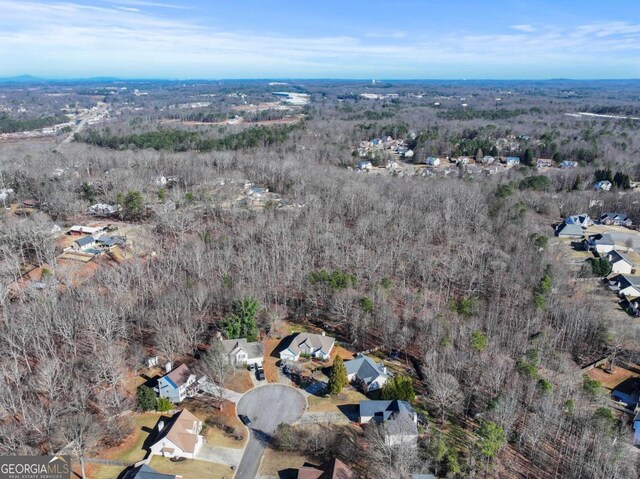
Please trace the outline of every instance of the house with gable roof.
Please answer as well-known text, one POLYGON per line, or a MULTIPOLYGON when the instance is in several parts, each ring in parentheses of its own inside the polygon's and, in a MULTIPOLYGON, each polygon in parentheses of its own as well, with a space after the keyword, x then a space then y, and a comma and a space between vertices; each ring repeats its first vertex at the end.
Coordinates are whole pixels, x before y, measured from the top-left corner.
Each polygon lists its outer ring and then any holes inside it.
POLYGON ((166 398, 175 404, 182 402, 186 398, 191 396, 196 386, 196 377, 185 364, 182 364, 159 379, 156 389, 160 397, 166 398))
POLYGON ((385 366, 364 355, 358 354, 355 358, 344 363, 347 373, 347 377, 350 382, 359 384, 364 392, 369 392, 381 389, 384 384, 386 383, 390 376, 385 366))
POLYGON ((334 338, 329 337, 324 334, 316 334, 304 332, 295 335, 291 340, 287 347, 280 352, 280 356, 281 360, 286 360, 297 361, 301 355, 305 355, 326 360, 329 359, 330 355, 335 343, 334 338))
POLYGON ((258 341, 254 342, 248 342, 246 338, 236 339, 222 340, 222 345, 228 361, 229 363, 237 366, 240 365, 251 365, 255 364, 262 365, 264 358, 264 348, 262 343, 258 341))
POLYGON ((188 410, 184 409, 173 416, 166 426, 161 420, 158 424, 158 439, 150 448, 150 455, 160 455, 164 457, 184 457, 194 459, 197 451, 203 443, 203 437, 199 434, 202 428, 202 422, 188 410))

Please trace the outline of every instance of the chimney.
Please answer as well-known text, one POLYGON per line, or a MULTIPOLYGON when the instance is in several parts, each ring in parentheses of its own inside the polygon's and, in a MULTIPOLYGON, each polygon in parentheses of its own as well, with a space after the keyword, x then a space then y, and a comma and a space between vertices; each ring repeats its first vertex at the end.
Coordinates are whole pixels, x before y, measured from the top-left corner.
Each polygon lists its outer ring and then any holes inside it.
POLYGON ((159 434, 163 429, 164 427, 164 421, 160 420, 157 425, 158 431, 159 434))
POLYGON ((169 361, 165 363, 165 372, 168 373, 172 370, 172 363, 173 362, 169 361))

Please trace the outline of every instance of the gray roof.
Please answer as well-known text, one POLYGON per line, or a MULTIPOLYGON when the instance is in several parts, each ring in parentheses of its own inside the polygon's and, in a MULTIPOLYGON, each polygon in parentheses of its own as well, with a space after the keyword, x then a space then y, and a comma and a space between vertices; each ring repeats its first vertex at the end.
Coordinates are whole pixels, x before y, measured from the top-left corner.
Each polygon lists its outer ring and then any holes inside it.
POLYGON ((126 240, 124 237, 120 236, 110 236, 106 235, 99 237, 96 241, 97 243, 102 244, 106 246, 123 245, 125 244, 126 240))
POLYGON ((385 431, 387 435, 400 435, 405 436, 418 435, 418 430, 416 422, 414 420, 414 415, 405 411, 400 411, 402 412, 393 413, 390 419, 385 422, 385 431))
POLYGON ((91 236, 86 236, 75 240, 75 243, 79 246, 84 246, 95 243, 95 239, 91 236))
POLYGON ((624 288, 629 286, 633 286, 637 288, 640 287, 640 276, 625 275, 621 275, 620 274, 619 279, 622 285, 621 284, 621 289, 625 289, 624 288))
POLYGON ((606 233, 602 234, 594 235, 589 238, 594 244, 599 245, 615 245, 615 241, 614 240, 609 233, 606 233))
POLYGON ((346 371, 348 375, 355 374, 358 380, 365 382, 368 386, 380 376, 387 377, 384 365, 376 362, 367 356, 359 355, 352 360, 345 362, 346 371))
POLYGON ((172 474, 168 474, 160 473, 156 471, 145 463, 141 467, 134 469, 127 475, 127 479, 174 479, 177 477, 172 474))
POLYGON ((288 349, 295 354, 306 352, 309 350, 322 350, 324 353, 328 354, 335 342, 334 338, 329 337, 321 334, 317 334, 302 332, 293 337, 293 338, 287 349, 288 349))
POLYGON ((608 212, 607 212, 602 214, 601 218, 602 220, 606 219, 610 219, 613 221, 617 220, 618 221, 625 221, 629 219, 627 214, 622 213, 608 212))
POLYGON ((635 266, 632 260, 625 254, 624 253, 614 250, 609 253, 611 257, 612 257, 610 261, 613 263, 616 263, 620 261, 623 261, 627 263, 633 267, 634 266, 635 266))
POLYGON ((404 413, 409 414, 412 418, 416 413, 408 402, 399 400, 365 400, 360 402, 359 407, 360 413, 360 417, 373 417, 385 421, 391 418, 394 413, 404 413))
POLYGON ((246 338, 241 338, 235 339, 222 340, 223 350, 228 354, 234 352, 239 349, 243 351, 247 354, 248 358, 262 358, 264 355, 264 348, 262 342, 248 342, 246 338))
POLYGON ((576 215, 569 216, 563 221, 567 224, 576 224, 581 225, 587 221, 591 220, 590 219, 589 215, 585 214, 580 214, 576 215))
POLYGON ((557 227, 556 231, 556 235, 560 237, 572 237, 581 238, 584 234, 582 227, 578 224, 568 223, 563 223, 557 227))

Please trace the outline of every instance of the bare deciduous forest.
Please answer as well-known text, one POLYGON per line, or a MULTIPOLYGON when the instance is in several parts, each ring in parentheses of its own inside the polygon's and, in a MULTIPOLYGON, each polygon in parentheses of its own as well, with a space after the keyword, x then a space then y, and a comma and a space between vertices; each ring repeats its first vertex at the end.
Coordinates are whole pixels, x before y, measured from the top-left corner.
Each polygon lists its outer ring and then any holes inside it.
MULTIPOLYGON (((237 300, 257 298, 259 337, 270 336, 280 321, 322 329, 352 351, 378 350, 396 355, 412 370, 417 408, 428 420, 418 448, 390 448, 375 427, 362 433, 329 429, 295 440, 295 448, 317 458, 339 457, 366 477, 389 479, 426 471, 445 477, 637 479, 640 455, 632 444, 632 416, 613 407, 605 388, 592 388, 582 368, 615 352, 622 362, 639 363, 637 319, 616 317, 604 291, 588 295, 577 284, 569 247, 555 238, 553 226, 569 215, 588 213, 594 220, 607 211, 622 211, 640 224, 640 205, 635 188, 616 186, 605 192, 593 191, 596 169, 639 179, 639 120, 577 115, 581 113, 638 117, 637 83, 611 82, 396 82, 372 86, 362 82, 310 82, 274 87, 258 82, 201 82, 187 88, 172 82, 117 84, 39 85, 28 91, 12 84, 1 86, 5 104, 30 106, 26 113, 0 115, 0 132, 14 134, 18 125, 105 103, 110 114, 76 132, 77 124, 52 136, 7 139, 0 144, 1 188, 9 190, 0 238, 1 311, 0 358, 0 454, 52 454, 73 443, 74 458, 87 458, 124 441, 134 428, 129 412, 138 407, 128 382, 149 355, 202 370, 201 354, 223 328, 237 300), (119 205, 119 212, 105 221, 130 230, 122 261, 94 260, 80 273, 58 258, 63 251, 58 238, 72 226, 95 222, 88 209, 94 204, 119 205), (380 137, 402 139, 414 158, 376 157, 371 172, 358 170, 358 144, 380 137), (454 164, 450 157, 482 158, 479 152, 499 159, 513 156, 551 159, 555 166, 539 172, 535 164, 475 172, 472 165, 454 164), (271 95, 278 88, 310 95, 308 105, 292 106, 271 95), (438 156, 448 167, 427 175, 423 159, 438 156), (278 102, 290 110, 252 110, 245 106, 278 102), (36 200, 37 206, 20 215, 27 200, 36 200), (246 194, 248 188, 267 188, 268 193, 246 194), (566 160, 579 162, 575 168, 558 168, 566 160), (361 92, 385 96, 376 100, 363 99, 361 92), (384 168, 389 159, 401 165, 384 168), (46 94, 65 90, 64 97, 46 94), (37 281, 28 273, 39 269, 37 281)), ((293 447, 280 437, 280 448, 293 447)))

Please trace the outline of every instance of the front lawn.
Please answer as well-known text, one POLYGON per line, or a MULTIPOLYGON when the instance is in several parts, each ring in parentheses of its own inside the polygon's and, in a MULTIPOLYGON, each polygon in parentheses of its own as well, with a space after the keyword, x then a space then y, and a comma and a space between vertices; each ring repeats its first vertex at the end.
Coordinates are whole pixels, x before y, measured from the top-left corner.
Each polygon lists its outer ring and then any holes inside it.
POLYGON ((147 454, 147 450, 142 447, 150 445, 144 443, 154 431, 154 429, 161 415, 156 413, 142 413, 138 414, 133 414, 132 418, 134 422, 134 431, 123 443, 116 447, 106 450, 98 457, 131 463, 134 463, 143 459, 147 454))
POLYGON ((149 464, 152 468, 161 473, 172 474, 182 476, 183 479, 201 479, 205 478, 226 479, 232 479, 234 471, 228 466, 211 462, 190 459, 180 462, 171 462, 169 459, 154 455, 149 464))
POLYGON ((341 412, 338 406, 351 405, 358 405, 360 401, 368 399, 365 395, 350 386, 344 388, 340 394, 323 397, 312 396, 308 397, 308 401, 309 405, 308 412, 341 412))

